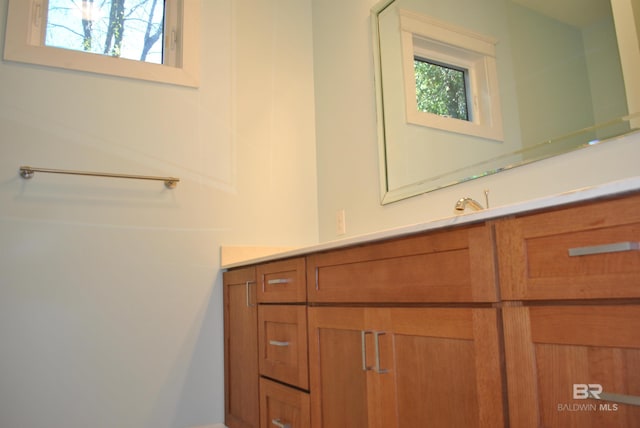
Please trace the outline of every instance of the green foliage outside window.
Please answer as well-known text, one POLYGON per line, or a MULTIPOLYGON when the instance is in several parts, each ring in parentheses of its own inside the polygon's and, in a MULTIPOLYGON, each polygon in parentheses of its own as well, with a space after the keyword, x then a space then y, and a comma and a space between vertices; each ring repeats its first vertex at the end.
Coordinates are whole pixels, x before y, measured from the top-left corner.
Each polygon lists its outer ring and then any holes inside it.
POLYGON ((429 62, 416 58, 414 62, 416 85, 417 106, 419 111, 465 120, 469 120, 469 116, 467 102, 466 79, 464 70, 429 62))

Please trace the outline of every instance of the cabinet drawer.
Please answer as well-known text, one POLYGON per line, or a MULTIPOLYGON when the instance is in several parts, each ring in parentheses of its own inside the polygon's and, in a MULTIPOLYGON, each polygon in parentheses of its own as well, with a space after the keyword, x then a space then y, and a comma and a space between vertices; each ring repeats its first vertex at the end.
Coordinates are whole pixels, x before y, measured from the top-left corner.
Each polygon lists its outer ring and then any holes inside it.
POLYGON ((305 258, 295 258, 263 264, 257 267, 258 286, 258 302, 280 303, 287 302, 306 302, 305 267, 305 258))
POLYGON ((625 198, 571 207, 549 212, 530 215, 502 221, 496 227, 501 290, 504 300, 522 300, 613 298, 640 297, 640 194, 625 198))
POLYGON ((410 237, 312 255, 307 259, 307 276, 308 296, 309 302, 497 302, 492 234, 490 226, 483 224, 452 230, 410 237))
POLYGON ((307 319, 306 306, 292 305, 260 305, 258 309, 259 351, 259 362, 260 374, 308 390, 308 358, 307 335, 307 319))
POLYGON ((310 409, 309 394, 277 383, 263 378, 260 378, 260 409, 261 417, 260 428, 310 428, 310 409))

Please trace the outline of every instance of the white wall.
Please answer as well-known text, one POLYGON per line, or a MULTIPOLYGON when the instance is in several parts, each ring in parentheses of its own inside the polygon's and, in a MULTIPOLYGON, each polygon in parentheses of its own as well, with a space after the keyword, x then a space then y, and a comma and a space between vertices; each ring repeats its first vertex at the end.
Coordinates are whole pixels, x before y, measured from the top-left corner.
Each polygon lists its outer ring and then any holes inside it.
MULTIPOLYGON (((223 421, 223 337, 219 245, 305 245, 317 242, 317 217, 310 2, 298 0, 208 0, 202 2, 202 87, 197 90, 5 62, 0 62, 0 427, 32 428, 144 428, 212 426, 223 421), (25 164, 42 167, 175 176, 182 180, 174 191, 163 188, 162 183, 38 174, 28 182, 18 175, 18 166, 25 164)), ((4 35, 7 0, 0 0, 0 38, 4 35)))
POLYGON ((313 0, 314 61, 316 98, 316 120, 320 241, 336 239, 336 211, 344 208, 346 215, 347 235, 354 235, 453 215, 453 207, 458 197, 469 196, 483 201, 483 189, 489 189, 493 206, 502 205, 638 175, 640 171, 636 160, 640 158, 640 134, 493 175, 384 206, 380 206, 374 83, 373 79, 371 31, 369 21, 369 10, 378 0, 313 0))

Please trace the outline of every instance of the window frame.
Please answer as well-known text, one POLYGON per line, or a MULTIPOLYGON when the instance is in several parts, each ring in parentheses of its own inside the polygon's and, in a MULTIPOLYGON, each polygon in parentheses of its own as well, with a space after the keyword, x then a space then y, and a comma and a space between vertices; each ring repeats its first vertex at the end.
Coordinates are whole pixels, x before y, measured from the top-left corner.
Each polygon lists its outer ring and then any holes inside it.
POLYGON ((38 8, 46 7, 47 0, 9 0, 4 51, 4 60, 72 70, 193 87, 199 87, 200 19, 200 0, 168 0, 165 11, 168 15, 170 22, 173 15, 175 28, 165 29, 163 44, 171 44, 171 33, 176 35, 175 49, 176 53, 174 60, 170 58, 163 64, 158 64, 49 46, 44 45, 43 28, 44 20, 40 19, 40 28, 36 22, 38 8))
POLYGON ((400 9, 400 22, 405 98, 406 119, 408 123, 473 136, 499 141, 504 140, 496 64, 496 39, 449 24, 418 13, 400 9), (467 104, 469 120, 458 119, 421 111, 417 107, 414 57, 421 58, 457 68, 467 70, 468 88, 467 104))

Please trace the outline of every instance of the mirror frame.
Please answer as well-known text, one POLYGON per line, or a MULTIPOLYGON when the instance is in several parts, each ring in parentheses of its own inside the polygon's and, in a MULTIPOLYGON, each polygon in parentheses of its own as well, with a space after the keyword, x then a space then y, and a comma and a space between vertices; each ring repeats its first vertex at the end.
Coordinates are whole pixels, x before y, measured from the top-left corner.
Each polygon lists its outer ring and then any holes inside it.
MULTIPOLYGON (((625 116, 592 126, 513 152, 506 153, 474 164, 466 166, 436 177, 432 177, 394 189, 389 189, 388 183, 387 142, 385 124, 384 97, 382 79, 382 67, 379 19, 380 14, 398 0, 382 0, 371 8, 370 19, 373 44, 373 58, 376 99, 376 112, 379 167, 380 203, 384 205, 472 180, 559 155, 586 148, 609 141, 620 135, 615 135, 601 139, 589 141, 586 137, 584 143, 568 148, 564 148, 552 153, 545 152, 537 157, 535 152, 552 144, 557 144, 569 139, 580 138, 581 135, 587 136, 597 130, 602 130, 625 123, 629 124, 629 130, 624 135, 636 132, 640 126, 640 93, 637 86, 627 91, 627 96, 633 95, 633 101, 628 103, 629 111, 636 111, 625 116), (523 154, 531 155, 522 159, 523 154), (452 179, 446 179, 450 174, 452 179), (441 182, 435 184, 436 179, 441 182)), ((628 85, 628 79, 624 78, 625 84, 628 85)), ((626 76, 624 65, 622 73, 626 76)))

